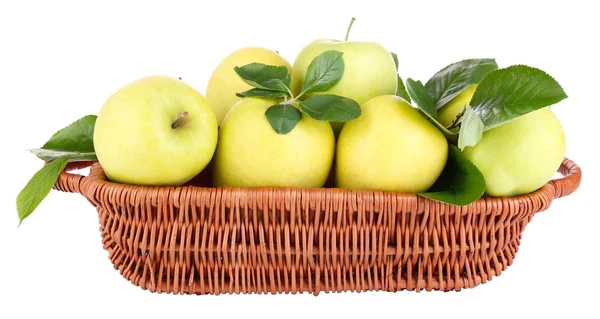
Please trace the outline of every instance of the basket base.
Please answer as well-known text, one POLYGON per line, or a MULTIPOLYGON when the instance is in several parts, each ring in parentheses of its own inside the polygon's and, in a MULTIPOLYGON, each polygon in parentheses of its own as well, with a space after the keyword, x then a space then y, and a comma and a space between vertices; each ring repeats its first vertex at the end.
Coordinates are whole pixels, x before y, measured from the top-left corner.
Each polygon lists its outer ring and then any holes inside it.
MULTIPOLYGON (((319 263, 318 242, 310 253, 304 250, 303 254, 315 256, 314 263, 291 263, 286 268, 285 257, 280 260, 274 251, 250 252, 252 248, 239 244, 234 250, 230 242, 222 242, 221 237, 228 235, 223 233, 213 234, 209 237, 220 237, 211 242, 215 250, 205 249, 205 253, 193 252, 186 253, 182 245, 167 241, 162 252, 141 253, 148 248, 138 247, 132 250, 133 240, 148 236, 139 232, 129 232, 128 239, 123 238, 122 231, 127 231, 119 221, 101 213, 103 243, 111 261, 124 278, 145 290, 157 293, 184 294, 287 294, 310 293, 317 295, 322 292, 402 291, 457 291, 475 287, 492 279, 511 265, 519 247, 522 230, 531 218, 527 218, 519 223, 512 223, 515 237, 504 243, 503 248, 486 245, 482 250, 490 253, 467 251, 446 258, 457 259, 449 262, 438 257, 436 265, 431 254, 403 255, 399 259, 394 247, 388 247, 384 258, 356 260, 354 264, 350 261, 346 264, 329 262, 319 263)), ((172 234, 178 233, 184 236, 185 231, 178 232, 176 226, 164 235, 166 239, 179 237, 172 234)), ((203 230, 190 227, 187 233, 202 234, 203 230)), ((196 248, 206 246, 197 243, 196 248)), ((344 258, 338 251, 337 256, 344 258)), ((358 241, 365 241, 365 236, 358 241)), ((349 261, 352 256, 346 256, 349 261)))

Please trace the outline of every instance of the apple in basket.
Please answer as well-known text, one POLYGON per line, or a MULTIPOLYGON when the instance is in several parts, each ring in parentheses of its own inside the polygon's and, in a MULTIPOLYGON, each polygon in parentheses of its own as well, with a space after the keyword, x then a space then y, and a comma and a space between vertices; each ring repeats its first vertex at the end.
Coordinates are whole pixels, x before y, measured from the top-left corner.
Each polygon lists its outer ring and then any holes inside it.
MULTIPOLYGON (((336 85, 327 90, 313 94, 335 94, 352 99, 361 104, 372 98, 382 95, 392 95, 396 93, 397 85, 396 65, 390 52, 381 44, 374 42, 348 41, 348 34, 354 21, 353 17, 348 30, 345 41, 330 39, 324 39, 316 40, 306 45, 299 53, 294 62, 291 77, 293 94, 300 94, 307 74, 307 69, 312 60, 320 54, 329 50, 342 51, 345 64, 344 75, 336 85)), ((337 136, 343 123, 333 121, 332 126, 337 136)), ((303 98, 309 98, 312 94, 307 94, 303 98)))
POLYGON ((110 96, 99 112, 94 131, 94 145, 97 157, 107 176, 111 181, 129 184, 144 185, 181 185, 200 173, 210 161, 216 148, 218 133, 216 116, 203 95, 181 80, 166 76, 148 76, 129 83, 110 96))
POLYGON ((330 123, 316 120, 308 116, 303 116, 291 131, 285 134, 279 134, 271 126, 265 113, 274 104, 272 100, 250 97, 245 97, 233 107, 226 117, 219 131, 219 141, 213 164, 213 182, 215 186, 258 187, 262 186, 275 187, 294 187, 317 188, 323 186, 329 174, 335 151, 335 139, 330 123))
POLYGON ((362 105, 362 115, 357 119, 344 124, 338 139, 336 162, 336 184, 341 188, 395 191, 409 193, 423 192, 431 187, 438 178, 445 167, 448 155, 448 144, 446 138, 439 130, 408 103, 399 97, 391 95, 384 95, 373 98, 362 105))
POLYGON ((234 72, 234 67, 241 66, 251 63, 261 63, 269 65, 284 66, 291 71, 291 65, 282 57, 276 52, 262 47, 245 47, 232 52, 217 65, 210 76, 206 90, 206 99, 215 112, 219 126, 220 126, 228 112, 241 98, 235 94, 252 88, 246 83, 234 72))

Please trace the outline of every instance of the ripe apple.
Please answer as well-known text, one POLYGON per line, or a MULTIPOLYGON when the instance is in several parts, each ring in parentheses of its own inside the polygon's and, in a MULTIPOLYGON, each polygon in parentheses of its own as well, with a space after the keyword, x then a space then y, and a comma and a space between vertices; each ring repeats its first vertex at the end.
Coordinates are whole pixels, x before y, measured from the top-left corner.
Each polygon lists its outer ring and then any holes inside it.
POLYGON ((267 119, 265 113, 268 108, 276 103, 272 100, 257 98, 242 98, 227 115, 219 131, 219 141, 213 163, 213 182, 215 186, 252 187, 293 187, 316 188, 323 186, 328 176, 333 160, 335 149, 335 140, 331 126, 327 122, 315 120, 304 114, 293 130, 286 134, 279 134, 274 131, 267 119))
MULTIPOLYGON (((328 91, 314 94, 335 94, 352 99, 361 104, 374 97, 382 95, 392 95, 396 93, 397 85, 397 73, 395 63, 389 51, 379 44, 374 42, 363 42, 341 41, 329 39, 322 39, 311 42, 302 49, 294 62, 291 77, 293 94, 298 95, 301 91, 305 78, 307 69, 312 60, 322 53, 329 50, 336 50, 343 53, 342 57, 345 65, 344 73, 340 81, 328 91)), ((335 132, 339 133, 343 123, 332 122, 335 132)), ((311 95, 300 97, 305 99, 311 95)))
POLYGON ((218 65, 213 71, 209 80, 206 91, 206 98, 216 114, 219 127, 228 112, 240 99, 236 94, 253 88, 244 82, 234 70, 235 65, 239 67, 256 62, 269 65, 282 66, 286 66, 291 72, 291 65, 276 52, 265 48, 257 47, 246 47, 233 52, 224 59, 218 65))
POLYGON ((452 124, 458 114, 463 111, 466 106, 468 106, 474 94, 478 84, 471 84, 466 88, 459 94, 450 101, 438 109, 438 122, 445 127, 447 127, 452 124))
POLYGON ((338 138, 336 160, 336 184, 342 188, 392 191, 412 193, 425 191, 431 187, 444 169, 448 155, 448 145, 445 136, 413 107, 400 97, 388 95, 373 98, 362 105, 362 115, 357 119, 347 122, 342 129, 338 138))
POLYGON ((182 81, 168 76, 147 76, 124 86, 108 98, 99 113, 94 129, 94 144, 97 157, 107 176, 111 181, 128 184, 145 185, 179 185, 183 184, 201 172, 211 159, 217 145, 218 129, 215 114, 204 97, 196 90, 182 81))
POLYGON ((551 179, 558 169, 564 157, 566 142, 564 132, 558 119, 548 106, 517 118, 484 132, 480 141, 474 146, 465 148, 464 155, 477 166, 484 176, 487 186, 486 193, 491 196, 509 197, 529 193, 538 189, 551 179))

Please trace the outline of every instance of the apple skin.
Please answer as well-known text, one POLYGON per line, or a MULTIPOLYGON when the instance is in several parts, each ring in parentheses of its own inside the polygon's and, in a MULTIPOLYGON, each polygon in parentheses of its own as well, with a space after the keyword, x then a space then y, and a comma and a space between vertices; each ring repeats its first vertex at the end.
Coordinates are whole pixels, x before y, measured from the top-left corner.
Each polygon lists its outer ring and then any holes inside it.
POLYGON ((99 113, 94 129, 94 144, 97 157, 107 176, 113 182, 138 185, 182 185, 202 171, 210 161, 216 148, 218 133, 218 128, 215 114, 202 94, 179 79, 158 75, 141 78, 124 86, 108 98, 99 113), (186 111, 187 117, 178 128, 172 129, 172 123, 186 111))
POLYGON ((430 188, 439 177, 445 166, 448 156, 448 144, 445 136, 413 107, 400 97, 388 95, 373 98, 362 105, 362 115, 357 119, 347 122, 342 129, 338 138, 336 158, 336 185, 341 188, 392 191, 408 193, 423 192, 430 188))
POLYGON ((438 109, 438 122, 445 127, 447 127, 452 124, 458 114, 463 111, 464 108, 469 105, 472 98, 478 85, 476 84, 471 84, 466 88, 458 95, 442 107, 438 109))
POLYGON ((244 82, 234 70, 235 66, 241 67, 247 64, 256 62, 268 65, 281 66, 286 66, 291 73, 291 65, 282 57, 276 52, 265 48, 257 47, 246 47, 233 52, 220 62, 213 71, 209 79, 206 91, 206 98, 216 114, 219 127, 228 112, 240 99, 236 94, 253 88, 244 82))
MULTIPOLYGON (((301 91, 305 78, 307 69, 313 59, 325 51, 334 50, 342 52, 345 67, 342 79, 332 88, 326 92, 321 92, 313 94, 333 94, 352 99, 361 104, 372 98, 382 95, 392 95, 396 93, 397 87, 397 72, 395 63, 389 51, 379 44, 374 42, 363 42, 341 41, 329 39, 322 39, 311 42, 301 50, 294 62, 291 77, 293 94, 298 95, 301 91)), ((344 123, 331 122, 337 135, 344 123)), ((300 99, 304 99, 312 95, 302 96, 300 99)))
POLYGON ((250 187, 288 187, 317 188, 322 187, 327 179, 332 165, 335 149, 335 139, 331 126, 327 122, 315 120, 304 114, 293 130, 286 134, 279 134, 274 131, 267 119, 265 112, 271 106, 278 103, 272 100, 257 98, 242 98, 227 115, 219 131, 219 140, 213 164, 213 182, 215 186, 250 187))
POLYGON ((566 138, 559 120, 549 107, 545 107, 521 116, 508 122, 484 132, 481 140, 474 146, 465 148, 464 155, 477 166, 484 176, 487 186, 486 193, 491 196, 498 197, 510 197, 529 193, 538 189, 548 182, 557 171, 564 157, 566 145, 566 138))

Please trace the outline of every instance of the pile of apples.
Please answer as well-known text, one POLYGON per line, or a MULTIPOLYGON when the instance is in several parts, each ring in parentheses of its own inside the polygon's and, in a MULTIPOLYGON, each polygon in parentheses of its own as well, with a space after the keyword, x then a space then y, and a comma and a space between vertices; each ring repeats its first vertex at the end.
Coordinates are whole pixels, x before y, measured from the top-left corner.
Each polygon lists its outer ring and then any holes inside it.
MULTIPOLYGON (((140 185, 184 185, 202 172, 211 174, 213 186, 249 187, 286 187, 319 188, 327 185, 350 189, 378 190, 414 193, 427 191, 442 173, 448 159, 448 142, 443 133, 407 101, 396 95, 399 85, 395 61, 389 51, 378 43, 328 40, 317 40, 305 46, 292 65, 275 51, 258 47, 243 48, 230 54, 213 71, 204 95, 180 79, 164 76, 149 76, 127 84, 110 97, 99 112, 94 131, 94 145, 97 157, 107 176, 113 182, 140 185), (256 62, 268 65, 284 66, 290 71, 293 94, 298 94, 306 75, 306 70, 315 57, 329 49, 343 52, 345 69, 342 79, 324 94, 334 94, 352 99, 360 104, 361 116, 344 124, 316 120, 304 114, 296 126, 288 134, 279 134, 272 127, 265 115, 273 100, 235 95, 252 88, 235 73, 234 68, 256 62)), ((555 115, 546 107, 485 132, 477 145, 465 148, 464 153, 481 171, 487 183, 486 194, 494 196, 510 196, 532 192, 550 179, 562 161, 565 149, 564 132, 555 115), (533 166, 529 164, 533 161, 540 164, 533 166)), ((439 110, 439 120, 445 126, 449 125, 470 101, 477 85, 472 85, 439 110)))

